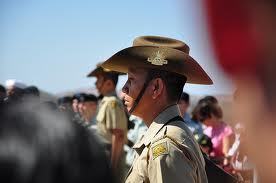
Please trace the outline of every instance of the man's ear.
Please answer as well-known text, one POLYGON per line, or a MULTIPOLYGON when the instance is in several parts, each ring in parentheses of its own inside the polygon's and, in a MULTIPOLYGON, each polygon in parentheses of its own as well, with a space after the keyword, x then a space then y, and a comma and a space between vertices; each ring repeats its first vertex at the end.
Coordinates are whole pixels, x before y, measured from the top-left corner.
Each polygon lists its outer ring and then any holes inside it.
POLYGON ((164 89, 164 83, 162 79, 160 78, 158 78, 154 80, 153 85, 153 91, 152 98, 154 99, 158 98, 158 95, 159 97, 162 93, 164 89))
POLYGON ((114 85, 113 81, 109 79, 108 79, 104 82, 106 86, 110 86, 109 87, 114 85))

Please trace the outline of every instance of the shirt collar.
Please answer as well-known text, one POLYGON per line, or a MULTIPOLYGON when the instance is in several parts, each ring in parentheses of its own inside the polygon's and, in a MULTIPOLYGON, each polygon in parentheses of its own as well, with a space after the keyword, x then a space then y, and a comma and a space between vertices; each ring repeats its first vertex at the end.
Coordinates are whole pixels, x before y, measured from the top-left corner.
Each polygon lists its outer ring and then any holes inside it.
POLYGON ((106 100, 110 99, 109 98, 109 97, 113 97, 113 96, 117 98, 117 95, 115 91, 109 93, 103 97, 100 103, 102 104, 106 102, 106 100))
POLYGON ((149 127, 147 131, 142 140, 143 144, 146 146, 148 146, 151 142, 152 140, 158 132, 163 126, 163 125, 171 119, 177 116, 180 116, 180 112, 178 107, 176 104, 168 107, 159 114, 153 121, 149 127))
POLYGON ((117 97, 116 91, 113 91, 109 93, 104 96, 113 96, 117 97))

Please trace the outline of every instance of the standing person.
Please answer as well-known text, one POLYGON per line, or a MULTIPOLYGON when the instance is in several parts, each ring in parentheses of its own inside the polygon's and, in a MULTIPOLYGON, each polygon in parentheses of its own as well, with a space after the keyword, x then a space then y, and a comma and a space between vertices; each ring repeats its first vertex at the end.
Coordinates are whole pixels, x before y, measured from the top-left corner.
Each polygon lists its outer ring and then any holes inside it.
POLYGON ((184 92, 183 92, 179 101, 178 104, 180 111, 185 123, 192 132, 194 134, 203 135, 203 131, 202 124, 197 121, 191 119, 191 118, 188 112, 187 113, 188 108, 190 105, 190 97, 188 93, 184 92))
POLYGON ((227 155, 230 148, 234 139, 234 135, 231 127, 222 121, 223 114, 221 108, 217 104, 210 102, 200 102, 196 107, 198 110, 198 115, 199 119, 206 127, 204 130, 204 134, 206 134, 211 139, 213 146, 213 150, 210 154, 217 162, 218 164, 223 165, 228 165, 227 155))
POLYGON ((113 169, 116 174, 119 168, 121 172, 124 165, 123 147, 126 141, 127 137, 126 138, 127 132, 127 120, 123 105, 121 101, 117 96, 115 91, 118 80, 119 73, 104 69, 103 69, 99 63, 96 68, 92 72, 88 74, 88 77, 96 77, 97 79, 96 83, 96 87, 100 95, 104 96, 103 97, 99 105, 99 109, 96 117, 98 133, 104 139, 111 154, 111 164, 113 169))
POLYGON ((96 116, 98 100, 96 96, 91 94, 84 94, 79 98, 78 105, 79 112, 83 120, 83 121, 82 125, 85 127, 91 127, 92 125, 96 125, 96 123, 95 116, 96 116))
POLYGON ((205 163, 199 147, 190 131, 183 122, 177 104, 186 82, 201 84, 212 84, 211 79, 193 58, 189 54, 189 48, 184 42, 169 38, 153 36, 138 37, 134 41, 133 46, 120 51, 114 55, 103 64, 104 68, 120 72, 128 73, 128 79, 123 88, 125 105, 130 113, 142 118, 146 125, 149 127, 146 133, 133 147, 137 153, 133 164, 127 176, 126 182, 175 182, 191 182, 195 183, 207 182, 205 168, 205 163))
POLYGON ((87 94, 84 93, 77 93, 73 95, 72 100, 72 109, 74 114, 73 115, 72 120, 77 123, 79 124, 83 124, 84 122, 80 113, 80 111, 78 107, 79 105, 80 98, 85 95, 87 94))

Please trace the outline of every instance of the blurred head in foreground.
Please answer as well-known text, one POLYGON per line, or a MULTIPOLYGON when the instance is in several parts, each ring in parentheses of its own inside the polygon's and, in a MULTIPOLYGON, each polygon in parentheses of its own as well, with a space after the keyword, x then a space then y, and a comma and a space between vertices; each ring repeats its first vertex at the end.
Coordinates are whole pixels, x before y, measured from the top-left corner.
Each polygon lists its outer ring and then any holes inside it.
POLYGON ((67 120, 58 110, 54 110, 47 105, 35 103, 27 104, 25 102, 24 106, 14 106, 0 116, 1 121, 0 126, 0 181, 7 183, 36 183, 49 182, 56 183, 65 182, 69 183, 78 182, 110 182, 111 180, 108 163, 102 148, 93 135, 80 126, 67 120), (36 109, 35 112, 31 109, 36 109))
POLYGON ((256 164, 262 182, 276 182, 276 175, 274 170, 276 166, 276 149, 275 145, 276 133, 276 79, 275 75, 276 67, 276 38, 275 34, 276 30, 276 1, 270 0, 257 1, 259 0, 247 1, 232 0, 227 1, 211 0, 206 0, 209 16, 209 23, 214 46, 219 63, 226 72, 233 80, 237 87, 238 91, 234 105, 237 121, 243 123, 246 131, 247 150, 250 157, 256 164))

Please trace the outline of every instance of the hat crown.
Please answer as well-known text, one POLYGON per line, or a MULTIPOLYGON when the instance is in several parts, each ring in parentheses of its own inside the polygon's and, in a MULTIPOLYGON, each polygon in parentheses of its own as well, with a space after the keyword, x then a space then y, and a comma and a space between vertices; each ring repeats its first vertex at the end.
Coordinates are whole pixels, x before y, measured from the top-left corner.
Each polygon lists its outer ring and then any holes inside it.
POLYGON ((165 37, 155 36, 140 36, 142 37, 137 37, 133 42, 133 46, 150 46, 163 47, 167 47, 179 50, 187 54, 189 54, 190 49, 188 45, 181 41, 174 39, 165 37))
POLYGON ((189 54, 189 46, 183 42, 175 39, 165 37, 155 36, 142 36, 136 38, 133 42, 133 46, 124 49, 118 52, 111 57, 105 62, 103 63, 102 67, 112 70, 117 72, 128 73, 131 67, 154 69, 175 73, 186 77, 188 83, 199 84, 212 84, 212 81, 208 75, 202 68, 189 54))

